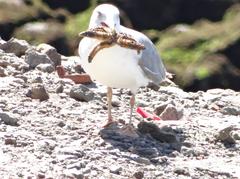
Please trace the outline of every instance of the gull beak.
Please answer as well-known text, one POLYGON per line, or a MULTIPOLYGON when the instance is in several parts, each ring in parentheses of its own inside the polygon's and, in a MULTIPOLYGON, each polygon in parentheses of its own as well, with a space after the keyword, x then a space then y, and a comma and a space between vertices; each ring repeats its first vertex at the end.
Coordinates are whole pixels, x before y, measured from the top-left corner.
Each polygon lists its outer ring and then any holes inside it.
POLYGON ((115 34, 116 34, 115 25, 114 23, 114 25, 110 23, 109 24, 111 25, 108 25, 108 23, 103 22, 99 23, 104 27, 110 28, 112 33, 115 34))

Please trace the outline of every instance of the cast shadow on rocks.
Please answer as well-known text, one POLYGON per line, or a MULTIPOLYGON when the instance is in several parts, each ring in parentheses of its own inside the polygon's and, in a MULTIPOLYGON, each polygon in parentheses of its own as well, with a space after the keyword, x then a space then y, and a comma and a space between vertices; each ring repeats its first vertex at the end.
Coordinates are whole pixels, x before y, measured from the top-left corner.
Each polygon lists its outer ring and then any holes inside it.
POLYGON ((149 122, 140 122, 137 127, 137 131, 138 137, 130 137, 118 132, 121 130, 121 126, 116 124, 110 126, 110 127, 102 129, 100 132, 100 135, 106 143, 110 143, 114 148, 117 148, 121 151, 127 151, 138 155, 138 156, 147 158, 154 161, 154 159, 163 156, 168 156, 173 157, 178 154, 181 148, 183 140, 185 140, 184 135, 181 129, 176 130, 166 126, 160 128, 156 124, 149 122))

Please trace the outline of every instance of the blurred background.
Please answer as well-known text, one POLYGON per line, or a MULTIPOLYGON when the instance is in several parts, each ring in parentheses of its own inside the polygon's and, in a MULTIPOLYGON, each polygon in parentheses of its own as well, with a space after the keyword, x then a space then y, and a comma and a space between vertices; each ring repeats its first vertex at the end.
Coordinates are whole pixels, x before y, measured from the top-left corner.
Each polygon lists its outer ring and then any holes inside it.
POLYGON ((228 88, 240 91, 240 0, 0 0, 0 37, 7 41, 12 37, 26 40, 33 45, 45 42, 57 48, 58 52, 66 56, 77 55, 77 49, 79 41, 78 34, 79 32, 87 29, 88 24, 91 13, 95 6, 102 3, 111 3, 117 5, 121 11, 121 20, 124 25, 143 32, 154 42, 168 70, 176 75, 175 82, 186 91, 206 90, 212 88, 228 88))

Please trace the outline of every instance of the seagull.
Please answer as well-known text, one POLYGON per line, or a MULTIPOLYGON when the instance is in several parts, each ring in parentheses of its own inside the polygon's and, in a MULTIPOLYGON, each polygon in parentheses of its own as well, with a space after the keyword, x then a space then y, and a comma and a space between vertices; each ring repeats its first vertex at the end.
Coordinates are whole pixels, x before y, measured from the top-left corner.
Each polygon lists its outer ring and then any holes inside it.
POLYGON ((146 86, 151 82, 157 85, 166 78, 166 70, 162 61, 154 45, 149 38, 142 33, 129 28, 125 27, 120 24, 120 13, 118 8, 110 4, 101 4, 94 9, 90 19, 89 30, 101 26, 105 26, 109 27, 117 33, 124 33, 130 36, 138 42, 144 45, 146 48, 139 53, 135 50, 121 47, 117 44, 111 47, 102 49, 94 57, 91 63, 88 60, 89 55, 93 49, 100 41, 96 39, 85 37, 80 41, 78 51, 81 60, 81 64, 86 73, 90 75, 91 78, 107 86, 108 119, 104 127, 106 127, 115 122, 112 116, 111 110, 112 106, 111 104, 112 100, 112 88, 125 88, 130 90, 132 94, 130 101, 130 117, 128 126, 132 126, 132 117, 135 100, 135 96, 139 88, 143 86, 146 86))

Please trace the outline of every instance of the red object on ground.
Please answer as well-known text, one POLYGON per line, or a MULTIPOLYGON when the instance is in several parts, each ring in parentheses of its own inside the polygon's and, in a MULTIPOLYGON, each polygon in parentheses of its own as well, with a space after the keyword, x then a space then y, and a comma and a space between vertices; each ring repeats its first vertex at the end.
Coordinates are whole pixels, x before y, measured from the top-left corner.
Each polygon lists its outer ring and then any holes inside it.
POLYGON ((72 80, 77 84, 85 84, 92 83, 92 81, 89 75, 87 74, 67 74, 62 66, 57 66, 56 69, 57 72, 59 77, 62 78, 67 78, 72 80))
POLYGON ((138 107, 136 111, 136 112, 142 116, 144 118, 149 118, 153 120, 161 120, 161 118, 155 115, 149 113, 145 111, 140 107, 138 107))

